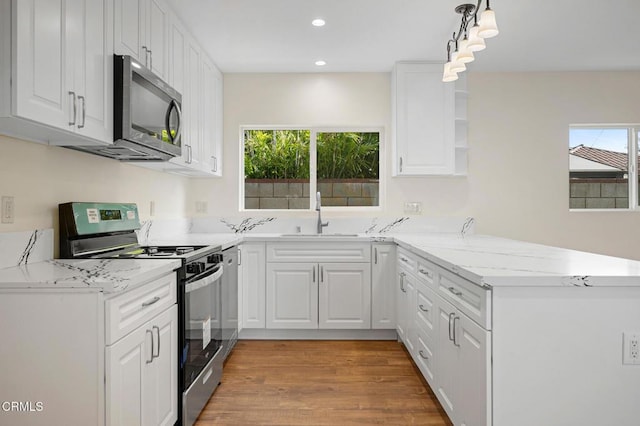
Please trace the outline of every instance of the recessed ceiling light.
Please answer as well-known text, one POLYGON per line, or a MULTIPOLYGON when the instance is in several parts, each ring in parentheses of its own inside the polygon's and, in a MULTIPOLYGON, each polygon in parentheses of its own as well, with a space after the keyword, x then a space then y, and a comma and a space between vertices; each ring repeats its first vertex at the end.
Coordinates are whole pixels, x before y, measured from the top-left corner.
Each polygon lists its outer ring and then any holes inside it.
POLYGON ((326 21, 320 18, 317 18, 312 21, 312 25, 317 27, 321 27, 325 25, 326 21))
POLYGON ((315 65, 318 66, 322 66, 326 65, 326 61, 322 60, 319 60, 315 62, 315 65))

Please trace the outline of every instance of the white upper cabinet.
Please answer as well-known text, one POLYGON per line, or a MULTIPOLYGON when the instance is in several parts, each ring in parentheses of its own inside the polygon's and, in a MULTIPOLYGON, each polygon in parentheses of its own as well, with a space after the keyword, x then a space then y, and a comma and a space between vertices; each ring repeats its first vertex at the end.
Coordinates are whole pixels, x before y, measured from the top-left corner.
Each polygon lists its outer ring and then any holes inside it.
POLYGON ((203 54, 202 67, 202 91, 205 95, 201 97, 202 129, 203 167, 215 176, 222 176, 222 115, 223 102, 222 89, 222 75, 213 63, 203 54))
POLYGON ((446 175, 454 174, 455 156, 455 124, 454 85, 442 83, 442 63, 397 63, 394 70, 392 82, 393 86, 392 102, 393 106, 394 165, 393 176, 446 175))
POLYGON ((110 0, 69 0, 50 2, 29 0, 13 2, 15 20, 13 70, 12 76, 11 115, 49 126, 66 132, 42 132, 42 138, 23 126, 17 132, 16 136, 30 137, 57 144, 75 142, 89 144, 91 140, 106 143, 112 143, 112 13, 110 0))
POLYGON ((170 15, 168 6, 160 0, 115 0, 114 45, 116 54, 129 55, 141 62, 163 80, 167 81, 168 75, 169 21, 170 15))

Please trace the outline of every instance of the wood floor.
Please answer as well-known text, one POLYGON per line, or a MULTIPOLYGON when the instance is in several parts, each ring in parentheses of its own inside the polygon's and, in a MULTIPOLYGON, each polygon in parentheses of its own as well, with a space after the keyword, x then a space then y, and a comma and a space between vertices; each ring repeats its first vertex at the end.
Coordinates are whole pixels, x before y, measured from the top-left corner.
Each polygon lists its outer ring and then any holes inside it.
POLYGON ((337 426, 362 425, 451 425, 432 392, 400 343, 393 341, 266 341, 244 340, 238 342, 232 354, 226 362, 222 382, 199 417, 196 426, 217 425, 327 425, 337 426))

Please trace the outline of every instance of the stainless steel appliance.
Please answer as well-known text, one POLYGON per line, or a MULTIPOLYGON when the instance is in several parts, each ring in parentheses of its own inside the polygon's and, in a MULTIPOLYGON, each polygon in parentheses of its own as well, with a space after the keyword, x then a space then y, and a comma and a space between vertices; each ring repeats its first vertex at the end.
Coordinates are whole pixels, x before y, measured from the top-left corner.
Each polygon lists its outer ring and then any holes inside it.
POLYGON ((222 259, 225 270, 223 277, 222 296, 222 332, 224 359, 226 359, 237 342, 238 334, 238 276, 239 252, 236 247, 226 249, 222 253, 222 259))
POLYGON ((114 55, 114 145, 98 146, 70 146, 70 148, 88 152, 124 161, 166 161, 173 157, 181 155, 181 94, 159 78, 140 63, 129 56, 114 55))
POLYGON ((60 240, 60 258, 128 258, 153 259, 173 257, 182 260, 182 266, 178 271, 178 302, 179 322, 178 345, 178 374, 180 386, 177 390, 179 405, 179 424, 192 425, 221 380, 224 356, 231 350, 224 344, 237 336, 237 277, 234 290, 230 289, 226 276, 227 268, 233 276, 236 262, 227 263, 220 246, 140 246, 135 231, 140 228, 137 206, 133 204, 93 203, 67 203, 59 205, 60 240), (230 293, 235 293, 235 303, 229 312, 225 302, 234 297, 230 293), (235 335, 230 329, 235 323, 235 335))

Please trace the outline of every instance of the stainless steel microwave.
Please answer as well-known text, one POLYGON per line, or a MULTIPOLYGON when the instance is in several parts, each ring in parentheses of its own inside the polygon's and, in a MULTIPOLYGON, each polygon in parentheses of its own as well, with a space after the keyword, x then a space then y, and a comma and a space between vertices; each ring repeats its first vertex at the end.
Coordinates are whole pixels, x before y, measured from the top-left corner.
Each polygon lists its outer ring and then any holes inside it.
POLYGON ((114 55, 114 148, 126 149, 130 152, 122 151, 128 158, 119 157, 120 160, 139 161, 165 161, 173 157, 181 155, 181 94, 171 87, 136 60, 129 56, 114 55))

